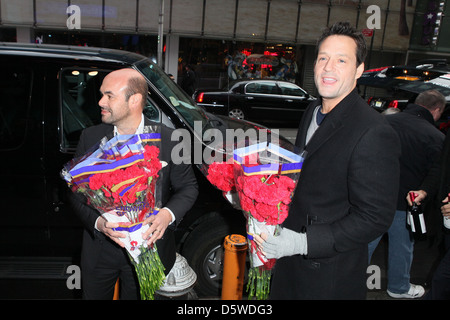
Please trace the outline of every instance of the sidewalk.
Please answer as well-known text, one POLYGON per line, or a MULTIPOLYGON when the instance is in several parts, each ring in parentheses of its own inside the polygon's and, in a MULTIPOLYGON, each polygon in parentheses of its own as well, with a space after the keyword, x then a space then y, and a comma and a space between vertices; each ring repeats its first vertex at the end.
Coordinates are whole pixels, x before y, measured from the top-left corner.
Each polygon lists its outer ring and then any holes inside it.
MULTIPOLYGON (((433 272, 439 262, 439 251, 437 245, 430 246, 428 240, 415 241, 414 256, 410 274, 410 282, 414 284, 421 285, 424 287, 426 292, 428 292, 433 272)), ((368 290, 367 299, 370 300, 400 300, 392 298, 386 293, 387 285, 387 264, 388 252, 387 248, 388 244, 388 240, 386 236, 382 238, 382 239, 373 254, 372 260, 370 264, 379 266, 381 270, 381 289, 368 290)))
MULTIPOLYGON (((62 273, 71 262, 63 259, 59 261, 44 261, 38 259, 32 263, 24 264, 21 268, 18 263, 9 272, 6 268, 6 260, 2 269, 2 274, 15 273, 0 279, 0 286, 5 289, 1 291, 0 299, 58 299, 69 300, 81 298, 81 290, 69 290, 66 285, 67 274, 62 273), (25 268, 29 277, 20 276, 19 266, 21 270, 25 268), (32 270, 35 274, 34 276, 29 276, 32 270), (35 269, 38 264, 41 269, 35 269)), ((430 247, 427 241, 416 241, 414 256, 411 272, 411 283, 418 284, 424 286, 426 290, 429 290, 429 285, 433 270, 437 266, 439 254, 437 246, 430 247)), ((367 300, 400 300, 389 297, 386 292, 387 284, 386 276, 387 264, 387 238, 384 237, 374 252, 371 264, 379 267, 381 274, 381 289, 368 290, 367 300)), ((210 297, 206 299, 202 298, 199 300, 220 300, 220 297, 210 297)))

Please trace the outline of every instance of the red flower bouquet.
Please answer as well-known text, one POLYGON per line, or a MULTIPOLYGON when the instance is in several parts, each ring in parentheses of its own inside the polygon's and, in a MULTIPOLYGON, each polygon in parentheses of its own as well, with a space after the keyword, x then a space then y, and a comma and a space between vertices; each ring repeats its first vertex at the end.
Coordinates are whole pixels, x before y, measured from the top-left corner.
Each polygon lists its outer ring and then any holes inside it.
POLYGON ((292 152, 270 143, 260 143, 234 150, 234 163, 235 187, 239 197, 241 207, 247 219, 247 236, 249 244, 250 260, 250 267, 247 288, 249 299, 267 299, 270 291, 271 270, 275 264, 275 259, 267 259, 258 248, 252 235, 258 235, 262 232, 269 234, 276 235, 279 227, 288 216, 289 207, 301 169, 303 161, 302 157, 292 152), (251 163, 246 162, 249 156, 254 157, 251 163))
MULTIPOLYGON (((158 176, 162 164, 159 160, 160 133, 155 132, 132 135, 119 135, 107 141, 105 137, 93 152, 89 152, 82 157, 73 160, 66 165, 62 171, 62 175, 74 192, 79 192, 86 196, 89 204, 99 211, 106 220, 119 223, 120 227, 115 230, 123 232, 128 236, 123 241, 135 268, 138 277, 142 299, 153 299, 154 293, 164 281, 164 268, 159 258, 156 247, 148 248, 145 242, 142 238, 142 234, 148 229, 148 225, 143 226, 143 221, 152 214, 157 214, 160 203, 156 195, 158 176)), ((151 130, 146 126, 146 131, 151 130)))
POLYGON ((253 144, 249 146, 235 149, 233 153, 233 160, 224 158, 225 162, 213 162, 209 165, 203 167, 203 172, 210 182, 223 193, 233 206, 242 210, 247 220, 247 236, 249 245, 250 261, 250 267, 247 288, 250 298, 267 299, 270 289, 271 271, 275 264, 275 259, 267 259, 259 250, 252 236, 264 232, 276 235, 279 227, 288 216, 289 207, 303 163, 303 158, 288 149, 293 150, 294 146, 285 142, 282 147, 271 143, 264 142, 253 144))
POLYGON ((207 172, 207 177, 210 182, 217 188, 222 191, 227 192, 234 191, 235 189, 234 175, 233 166, 228 163, 224 162, 220 163, 218 162, 214 162, 209 165, 207 172))
POLYGON ((206 177, 210 183, 223 192, 223 196, 227 199, 234 208, 240 209, 239 199, 236 192, 235 183, 234 171, 233 167, 233 163, 223 162, 213 162, 203 170, 206 177))

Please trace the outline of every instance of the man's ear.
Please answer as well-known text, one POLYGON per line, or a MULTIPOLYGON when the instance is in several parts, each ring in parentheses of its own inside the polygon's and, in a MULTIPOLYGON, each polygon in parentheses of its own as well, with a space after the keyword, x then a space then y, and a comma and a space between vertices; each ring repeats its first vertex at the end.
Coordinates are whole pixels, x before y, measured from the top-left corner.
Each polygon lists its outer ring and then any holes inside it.
POLYGON ((355 80, 360 78, 364 71, 365 65, 363 61, 357 68, 356 71, 356 76, 355 80))
POLYGON ((135 93, 129 97, 129 104, 135 107, 135 106, 140 108, 142 99, 142 95, 139 93, 135 93))

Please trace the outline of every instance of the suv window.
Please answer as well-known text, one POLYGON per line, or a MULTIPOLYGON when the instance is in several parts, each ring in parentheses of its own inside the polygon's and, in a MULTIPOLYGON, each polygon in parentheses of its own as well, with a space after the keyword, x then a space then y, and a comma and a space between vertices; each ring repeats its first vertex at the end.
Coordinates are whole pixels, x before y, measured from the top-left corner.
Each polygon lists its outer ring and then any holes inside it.
MULTIPOLYGON (((60 76, 61 82, 61 117, 62 139, 61 144, 63 152, 75 149, 77 145, 81 131, 87 127, 101 123, 101 115, 98 103, 101 98, 100 87, 104 78, 110 71, 106 70, 82 69, 76 68, 62 69, 60 76)), ((160 111, 148 99, 147 104, 144 110, 144 114, 153 121, 160 122, 160 111)))
POLYGON ((30 129, 30 123, 29 119, 30 115, 32 72, 18 67, 5 67, 0 73, 0 95, 1 99, 0 108, 0 150, 6 151, 19 148, 24 142, 26 136, 30 129))
POLYGON ((101 117, 98 102, 101 97, 99 90, 102 81, 108 72, 89 69, 63 69, 60 74, 61 84, 62 136, 62 146, 63 150, 75 148, 82 130, 93 125, 101 122, 101 117))
MULTIPOLYGON (((195 121, 201 121, 203 128, 208 129, 210 125, 202 109, 198 107, 195 103, 175 82, 165 75, 163 71, 159 68, 156 68, 150 60, 146 59, 136 64, 136 68, 150 81, 150 86, 154 86, 167 100, 184 119, 191 128, 194 128, 195 121)), ((170 127, 175 128, 171 120, 162 112, 161 112, 159 117, 161 122, 170 127)), ((153 107, 157 110, 159 108, 153 107)), ((143 113, 147 115, 146 111, 143 113)))

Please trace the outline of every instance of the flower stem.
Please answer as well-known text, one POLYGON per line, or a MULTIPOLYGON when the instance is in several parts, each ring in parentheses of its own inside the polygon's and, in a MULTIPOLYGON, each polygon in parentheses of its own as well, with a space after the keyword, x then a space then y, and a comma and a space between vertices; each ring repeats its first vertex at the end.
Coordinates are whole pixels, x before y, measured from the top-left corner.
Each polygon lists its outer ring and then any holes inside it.
POLYGON ((141 249, 141 253, 138 258, 140 263, 137 263, 130 257, 134 265, 139 283, 141 299, 144 300, 153 300, 155 291, 163 284, 165 277, 164 271, 165 269, 160 259, 157 251, 156 246, 152 249, 146 248, 142 246, 141 249))
POLYGON ((250 269, 248 275, 247 292, 248 290, 248 299, 251 300, 255 298, 258 300, 267 300, 269 296, 270 289, 271 271, 267 270, 262 267, 254 267, 250 269))

